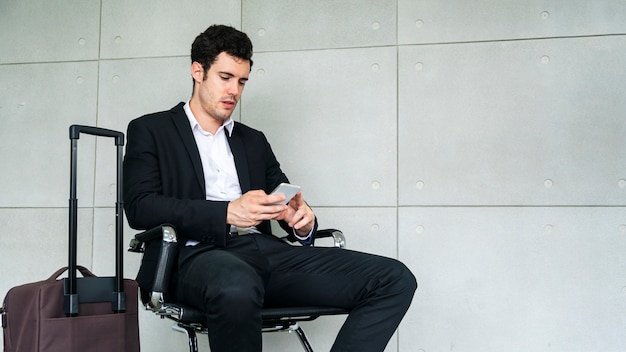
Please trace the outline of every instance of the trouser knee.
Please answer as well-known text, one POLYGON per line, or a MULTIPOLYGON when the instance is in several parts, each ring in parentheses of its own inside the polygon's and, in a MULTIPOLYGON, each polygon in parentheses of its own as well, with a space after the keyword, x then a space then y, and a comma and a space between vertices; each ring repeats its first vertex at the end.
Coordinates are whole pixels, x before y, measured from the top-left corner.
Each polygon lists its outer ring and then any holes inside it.
POLYGON ((204 300, 209 318, 223 319, 235 324, 241 321, 260 319, 260 314, 263 304, 264 291, 262 285, 257 278, 245 278, 240 277, 227 280, 222 280, 222 282, 210 284, 210 288, 207 288, 204 300))
POLYGON ((393 279, 390 286, 398 295, 405 297, 411 300, 418 286, 417 280, 411 271, 403 263, 394 260, 393 275, 393 279))

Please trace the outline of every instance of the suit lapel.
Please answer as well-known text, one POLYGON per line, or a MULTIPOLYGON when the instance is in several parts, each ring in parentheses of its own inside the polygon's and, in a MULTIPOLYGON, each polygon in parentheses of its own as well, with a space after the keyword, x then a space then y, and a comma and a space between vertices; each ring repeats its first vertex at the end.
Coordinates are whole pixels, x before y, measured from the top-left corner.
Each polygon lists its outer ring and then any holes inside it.
POLYGON ((203 171, 202 164, 197 146, 187 117, 183 108, 183 102, 171 110, 173 111, 172 119, 178 131, 184 146, 192 161, 194 172, 204 194, 206 186, 203 171))
POLYGON ((235 165, 237 172, 242 193, 245 193, 250 190, 251 184, 247 158, 243 141, 242 136, 238 133, 237 122, 235 123, 232 134, 228 139, 231 150, 233 154, 235 165))

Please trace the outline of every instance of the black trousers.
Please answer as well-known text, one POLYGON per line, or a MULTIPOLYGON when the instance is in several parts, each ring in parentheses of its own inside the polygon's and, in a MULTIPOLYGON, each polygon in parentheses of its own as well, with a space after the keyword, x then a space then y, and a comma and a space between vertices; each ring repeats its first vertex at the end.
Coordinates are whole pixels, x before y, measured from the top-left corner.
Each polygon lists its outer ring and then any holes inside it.
POLYGON ((176 295, 178 300, 207 312, 210 349, 214 352, 237 351, 262 351, 262 345, 260 312, 262 307, 276 307, 310 305, 325 305, 346 308, 350 313, 336 338, 331 351, 382 352, 407 310, 417 287, 415 278, 405 265, 394 259, 337 248, 309 247, 292 246, 271 235, 255 234, 231 238, 227 248, 215 249, 198 254, 186 261, 179 269, 176 295))

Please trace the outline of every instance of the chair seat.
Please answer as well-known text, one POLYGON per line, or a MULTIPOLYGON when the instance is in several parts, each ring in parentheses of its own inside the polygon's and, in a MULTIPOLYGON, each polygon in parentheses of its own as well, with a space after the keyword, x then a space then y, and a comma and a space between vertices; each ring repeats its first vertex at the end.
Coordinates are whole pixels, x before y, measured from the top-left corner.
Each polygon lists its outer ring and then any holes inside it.
MULTIPOLYGON (((343 308, 324 306, 300 306, 298 307, 280 307, 264 308, 262 311, 262 319, 264 322, 288 321, 293 320, 302 321, 313 320, 320 316, 333 315, 340 315, 349 313, 343 308)), ((204 325, 206 322, 206 313, 195 308, 178 304, 164 304, 164 308, 176 307, 180 313, 180 317, 177 321, 188 324, 199 324, 204 325)))
POLYGON ((342 308, 323 306, 305 306, 303 307, 282 307, 264 308, 262 311, 262 318, 264 321, 273 319, 284 320, 288 319, 309 320, 306 318, 314 319, 320 316, 348 314, 348 311, 342 308))

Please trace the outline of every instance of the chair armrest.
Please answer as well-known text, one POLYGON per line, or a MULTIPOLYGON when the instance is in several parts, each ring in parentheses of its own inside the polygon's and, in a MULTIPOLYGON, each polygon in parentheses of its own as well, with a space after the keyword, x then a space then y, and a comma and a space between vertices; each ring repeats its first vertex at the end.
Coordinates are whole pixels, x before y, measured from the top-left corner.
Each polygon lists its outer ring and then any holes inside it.
POLYGON ((134 238, 130 241, 128 250, 129 252, 142 253, 145 251, 145 244, 152 241, 156 239, 161 239, 165 242, 177 242, 176 232, 173 226, 168 224, 162 224, 153 228, 140 233, 136 234, 134 238))
POLYGON ((334 247, 342 248, 346 248, 346 242, 345 237, 342 232, 342 231, 335 229, 321 229, 323 230, 318 230, 315 235, 316 239, 332 237, 334 242, 334 247))
MULTIPOLYGON (((315 235, 315 239, 326 238, 333 238, 333 247, 342 248, 346 248, 346 241, 342 231, 335 229, 318 229, 315 235)), ((289 243, 293 243, 298 242, 294 235, 289 235, 284 237, 279 237, 284 241, 289 243)), ((311 244, 312 246, 315 244, 311 244)))
POLYGON ((176 231, 172 225, 164 224, 138 234, 131 241, 129 251, 143 254, 141 265, 137 277, 137 281, 141 290, 141 298, 146 308, 155 311, 159 311, 165 300, 165 296, 169 290, 171 279, 176 268, 176 264, 178 253, 178 247, 176 231))

